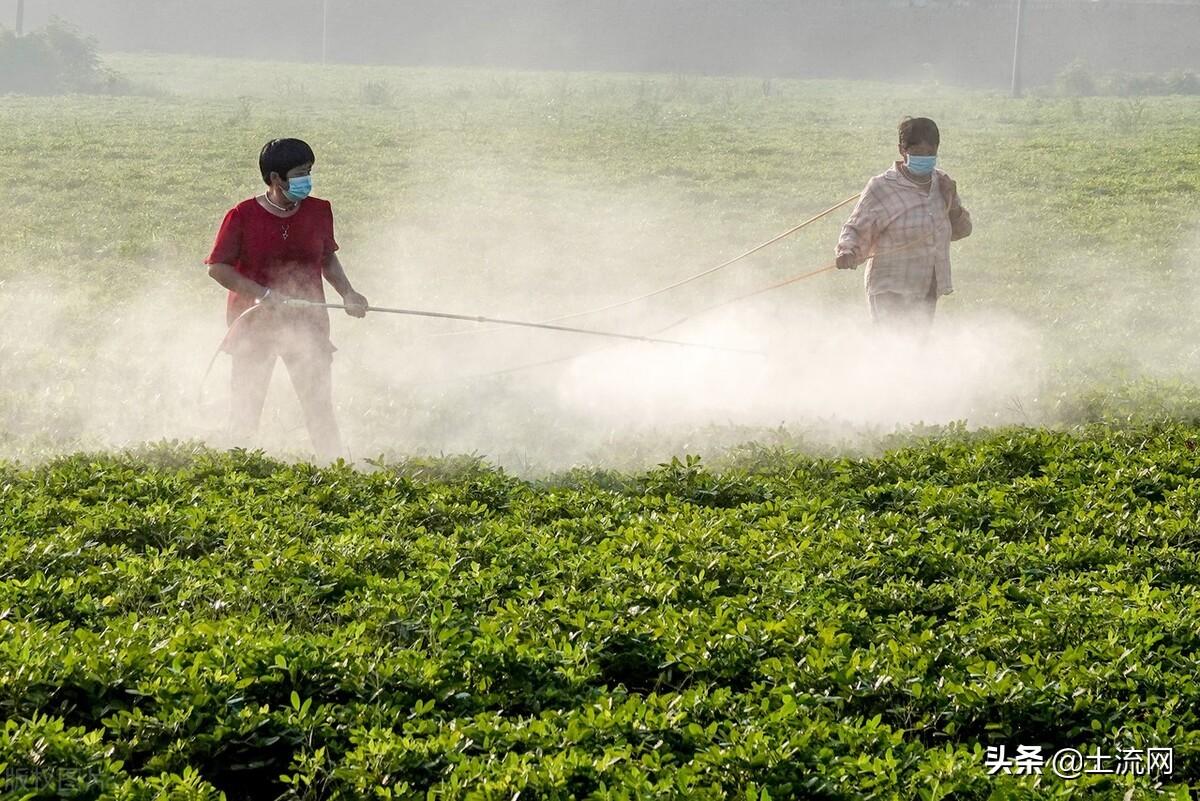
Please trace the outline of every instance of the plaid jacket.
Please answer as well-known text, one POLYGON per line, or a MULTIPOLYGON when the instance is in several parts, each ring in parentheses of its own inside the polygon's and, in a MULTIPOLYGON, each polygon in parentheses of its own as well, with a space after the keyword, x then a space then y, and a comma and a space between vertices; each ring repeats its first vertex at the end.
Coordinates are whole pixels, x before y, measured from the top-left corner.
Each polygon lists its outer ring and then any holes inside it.
POLYGON ((888 170, 869 181, 851 215, 842 228, 836 250, 837 255, 853 254, 858 263, 871 259, 864 278, 867 295, 892 292, 912 297, 925 297, 932 282, 936 282, 936 294, 941 295, 953 292, 950 272, 949 243, 970 235, 972 228, 970 215, 963 207, 957 194, 947 203, 941 188, 950 177, 941 170, 935 170, 935 177, 929 186, 922 187, 908 179, 900 170, 899 160, 888 170))

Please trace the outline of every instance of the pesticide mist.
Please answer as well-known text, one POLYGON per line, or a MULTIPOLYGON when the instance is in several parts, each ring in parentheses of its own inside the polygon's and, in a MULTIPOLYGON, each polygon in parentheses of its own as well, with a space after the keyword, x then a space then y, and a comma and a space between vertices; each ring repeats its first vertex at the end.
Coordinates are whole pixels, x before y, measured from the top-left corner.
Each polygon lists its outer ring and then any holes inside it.
MULTIPOLYGON (((1096 135, 1091 119, 1121 119, 1128 102, 1117 99, 999 101, 990 94, 941 86, 722 78, 329 67, 125 55, 110 59, 143 95, 74 99, 70 111, 15 97, 4 131, 16 167, 5 179, 16 234, 0 241, 6 263, 26 265, 0 279, 1 456, 32 460, 82 448, 120 447, 163 438, 228 446, 229 359, 220 355, 205 381, 205 370, 225 331, 224 295, 201 265, 225 209, 262 189, 254 158, 267 137, 306 136, 317 152, 314 193, 333 202, 342 259, 357 288, 378 305, 535 321, 676 340, 749 353, 375 314, 359 321, 331 311, 337 415, 353 459, 467 452, 528 475, 580 464, 637 468, 684 453, 711 455, 749 441, 838 450, 872 449, 897 428, 963 422, 968 426, 1071 423, 1063 398, 1132 378, 1174 379, 1195 367, 1196 214, 1187 185, 1172 172, 1194 142, 1194 102, 1169 98, 1146 106, 1141 128, 1122 135, 1147 170, 1111 170, 1113 143, 1096 135), (869 324, 859 271, 832 271, 735 303, 734 299, 829 263, 847 208, 728 269, 638 302, 616 306, 714 266, 847 197, 895 159, 895 122, 912 111, 929 113, 943 125, 943 158, 975 220, 975 233, 952 247, 956 292, 941 300, 931 336, 922 341, 882 335, 869 324), (77 175, 88 175, 89 202, 79 202, 77 175), (1043 175, 1059 176, 1053 192, 1038 183, 1043 175), (1057 148, 1030 146, 1031 137, 1053 140, 1057 148)), ((299 459, 311 453, 298 404, 278 364, 255 446, 299 459)))
MULTIPOLYGON (((1041 364, 1034 333, 1011 314, 955 310, 953 296, 928 339, 882 335, 870 325, 861 298, 861 271, 836 271, 769 295, 704 311, 768 280, 751 262, 652 299, 560 321, 562 325, 667 338, 706 347, 630 342, 582 335, 376 314, 355 321, 334 310, 335 398, 348 447, 354 458, 469 452, 527 474, 579 465, 642 466, 685 452, 711 454, 748 440, 859 448, 900 426, 964 421, 971 426, 1032 420, 1041 364)), ((152 264, 150 286, 124 297, 99 299, 93 286, 7 281, 0 320, 12 337, 4 355, 10 405, 3 411, 9 453, 27 457, 78 448, 125 446, 157 439, 195 439, 226 447, 229 357, 220 354, 206 380, 204 372, 223 334, 224 292, 208 280, 202 265, 152 264)), ((681 198, 668 193, 608 194, 601 214, 567 189, 540 187, 506 208, 447 201, 425 204, 424 216, 346 246, 346 262, 373 303, 540 321, 620 302, 709 266, 697 252, 688 265, 677 254, 678 243, 696 235, 681 198)), ((279 363, 255 446, 302 457, 309 447, 300 411, 279 363)), ((488 194, 495 175, 475 187, 463 176, 447 195, 462 199, 488 194)), ((834 219, 796 260, 817 258, 838 223, 834 219)), ((720 257, 754 243, 734 242, 720 257)))

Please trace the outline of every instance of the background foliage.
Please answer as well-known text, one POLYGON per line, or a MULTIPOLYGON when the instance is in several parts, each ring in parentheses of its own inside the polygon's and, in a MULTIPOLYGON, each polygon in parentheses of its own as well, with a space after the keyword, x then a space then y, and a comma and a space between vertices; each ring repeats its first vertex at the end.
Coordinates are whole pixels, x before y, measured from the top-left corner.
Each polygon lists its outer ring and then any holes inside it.
POLYGON ((20 37, 10 30, 0 27, 0 93, 10 92, 23 94, 44 95, 64 93, 109 93, 127 90, 126 84, 117 73, 103 66, 97 52, 96 40, 81 33, 77 28, 58 18, 53 18, 45 27, 20 37))

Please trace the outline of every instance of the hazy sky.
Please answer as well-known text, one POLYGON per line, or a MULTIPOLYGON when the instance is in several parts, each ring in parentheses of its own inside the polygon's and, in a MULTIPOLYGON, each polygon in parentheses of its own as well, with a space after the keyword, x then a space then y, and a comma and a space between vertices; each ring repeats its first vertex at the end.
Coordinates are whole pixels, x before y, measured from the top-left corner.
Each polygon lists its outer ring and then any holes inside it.
MULTIPOLYGON (((239 0, 26 0, 26 28, 38 27, 55 13, 98 37, 103 49, 144 50, 320 62, 323 55, 338 62, 651 71, 814 77, 901 78, 920 75, 962 84, 1003 85, 1010 79, 1016 0, 925 0, 848 0, 836 3, 812 0, 483 0, 239 0)), ((1046 83, 1068 63, 1080 58, 1097 70, 1161 71, 1200 68, 1200 0, 1153 1, 1028 0, 1023 67, 1029 82, 1046 83)), ((1 0, 7 26, 15 19, 16 0, 1 0)))

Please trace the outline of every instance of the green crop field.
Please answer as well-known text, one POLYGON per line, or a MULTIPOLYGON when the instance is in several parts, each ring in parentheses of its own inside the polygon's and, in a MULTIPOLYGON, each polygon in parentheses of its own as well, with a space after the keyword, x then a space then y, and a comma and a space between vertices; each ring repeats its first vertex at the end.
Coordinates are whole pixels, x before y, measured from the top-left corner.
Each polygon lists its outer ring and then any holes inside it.
POLYGON ((0 716, 0 763, 23 788, 58 776, 62 798, 211 798, 218 787, 232 798, 605 798, 1186 799, 1198 772, 1200 428, 1166 425, 1123 431, 947 433, 873 459, 810 459, 783 450, 747 449, 721 472, 688 459, 637 475, 578 470, 543 483, 524 482, 468 461, 380 465, 372 472, 284 464, 259 456, 158 447, 125 456, 85 455, 0 474, 0 716), (990 744, 1049 746, 1115 754, 1122 748, 1175 748, 1172 776, 1088 776, 1068 781, 988 774, 983 757, 990 744))
MULTIPOLYGON (((809 799, 1186 799, 1200 784, 1200 595, 1200 322, 1200 98, 1012 98, 937 84, 900 85, 713 77, 337 67, 110 54, 133 94, 0 100, 0 637, 0 798, 42 798, 809 799), (314 145, 316 194, 333 201, 344 263, 357 286, 377 304, 542 319, 637 296, 721 262, 849 196, 893 160, 896 122, 905 114, 931 115, 942 127, 941 163, 956 179, 977 230, 953 248, 956 292, 941 303, 931 362, 876 382, 854 369, 885 363, 864 331, 861 273, 827 273, 677 329, 679 338, 766 348, 770 365, 641 346, 510 372, 506 369, 583 354, 593 342, 504 332, 457 334, 463 323, 334 316, 335 395, 354 460, 322 468, 306 464, 304 426, 279 385, 269 402, 261 450, 221 450, 227 363, 201 379, 223 331, 223 295, 201 266, 225 209, 258 190, 257 151, 269 137, 298 135, 314 145), (1099 750, 1174 748, 1170 774, 989 775, 988 747, 1099 750)), ((647 303, 577 319, 587 326, 640 333, 830 261, 843 210, 744 262, 647 303)))

